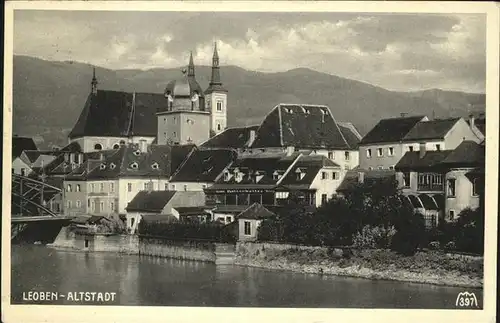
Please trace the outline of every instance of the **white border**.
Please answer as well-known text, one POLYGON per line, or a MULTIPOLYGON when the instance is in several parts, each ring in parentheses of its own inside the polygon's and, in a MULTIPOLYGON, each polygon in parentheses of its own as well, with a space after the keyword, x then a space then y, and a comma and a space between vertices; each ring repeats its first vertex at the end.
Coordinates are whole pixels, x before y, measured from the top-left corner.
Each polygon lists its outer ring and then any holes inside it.
POLYGON ((245 1, 165 2, 155 1, 151 2, 133 1, 116 2, 48 1, 13 1, 5 3, 4 72, 4 90, 3 179, 2 185, 3 201, 10 201, 12 96, 13 10, 18 9, 148 11, 214 11, 240 11, 333 12, 454 13, 487 13, 487 95, 486 99, 487 121, 486 204, 486 233, 484 295, 484 309, 480 311, 446 310, 417 310, 315 309, 213 308, 187 307, 71 306, 10 305, 10 203, 2 203, 2 246, 2 322, 97 322, 101 321, 114 322, 164 321, 175 322, 212 321, 217 322, 253 322, 261 320, 272 322, 323 322, 330 321, 353 322, 368 321, 372 322, 405 321, 432 322, 437 321, 468 322, 493 322, 496 314, 496 272, 498 167, 499 60, 499 12, 496 3, 464 2, 364 2, 359 1, 345 2, 314 2, 269 1, 251 2, 245 1))

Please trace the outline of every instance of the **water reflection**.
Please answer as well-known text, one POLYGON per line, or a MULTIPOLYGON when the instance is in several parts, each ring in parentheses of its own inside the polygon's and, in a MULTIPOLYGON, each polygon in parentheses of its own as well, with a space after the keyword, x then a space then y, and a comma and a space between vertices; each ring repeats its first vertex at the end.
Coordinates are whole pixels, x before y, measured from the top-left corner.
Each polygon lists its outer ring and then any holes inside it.
MULTIPOLYGON (((216 266, 208 263, 169 259, 97 253, 73 252, 56 250, 41 246, 12 246, 12 293, 14 302, 22 302, 22 293, 31 290, 64 292, 77 291, 117 292, 118 305, 209 306, 228 306, 305 307, 342 307, 349 308, 358 307, 381 308, 454 308, 455 299, 461 288, 446 287, 385 281, 378 281, 322 275, 292 273, 227 265, 216 266)), ((482 300, 482 291, 469 289, 474 292, 482 300)))

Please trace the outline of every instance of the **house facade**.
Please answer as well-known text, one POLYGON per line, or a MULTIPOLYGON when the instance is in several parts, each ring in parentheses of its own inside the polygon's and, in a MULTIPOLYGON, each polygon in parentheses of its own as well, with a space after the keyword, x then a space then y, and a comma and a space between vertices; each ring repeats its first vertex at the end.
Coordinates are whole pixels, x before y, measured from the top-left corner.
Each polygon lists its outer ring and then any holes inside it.
POLYGON ((431 120, 424 116, 394 118, 381 120, 361 141, 359 147, 360 167, 364 169, 393 169, 406 152, 418 151, 422 149, 426 151, 454 150, 463 140, 471 140, 478 143, 485 139, 483 136, 469 125, 463 118, 455 118, 431 120))

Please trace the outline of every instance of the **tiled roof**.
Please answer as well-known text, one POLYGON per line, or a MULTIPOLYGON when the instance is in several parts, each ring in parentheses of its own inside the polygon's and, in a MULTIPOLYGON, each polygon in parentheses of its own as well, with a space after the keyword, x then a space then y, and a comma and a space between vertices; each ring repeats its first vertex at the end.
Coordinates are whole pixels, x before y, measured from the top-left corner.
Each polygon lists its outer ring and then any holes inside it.
POLYGON ((359 133, 358 131, 352 123, 348 123, 340 122, 338 124, 341 131, 345 139, 351 148, 358 148, 359 142, 361 141, 362 137, 359 133))
POLYGON ((173 182, 213 182, 230 163, 235 160, 237 156, 236 152, 230 149, 195 149, 181 165, 177 172, 174 173, 170 181, 173 182))
POLYGON ((485 149, 484 145, 480 145, 473 141, 463 141, 460 145, 449 154, 442 162, 442 164, 449 165, 474 166, 479 165, 484 165, 485 161, 485 149))
MULTIPOLYGON (((479 131, 485 136, 486 136, 486 119, 484 118, 477 118, 474 120, 474 124, 479 131)), ((470 120, 467 120, 467 122, 470 126, 470 120)))
POLYGON ((177 171, 182 164, 194 149, 196 149, 196 145, 192 144, 188 144, 184 145, 176 145, 172 146, 171 157, 171 172, 173 173, 177 171))
POLYGON ((409 131, 403 139, 403 141, 415 141, 422 140, 439 139, 443 139, 445 136, 451 129, 461 118, 450 118, 448 119, 432 120, 418 123, 409 131))
POLYGON ((175 207, 175 210, 178 212, 180 216, 195 215, 203 214, 207 212, 206 210, 208 209, 212 209, 210 207, 202 206, 196 206, 194 207, 175 207))
POLYGON ((420 151, 410 151, 405 154, 395 166, 395 169, 403 171, 406 170, 414 170, 430 168, 438 166, 452 151, 450 150, 445 150, 441 151, 427 151, 423 157, 420 157, 420 151))
POLYGON ((251 205, 245 210, 236 216, 237 219, 263 219, 275 216, 275 214, 260 204, 259 203, 255 203, 251 205))
POLYGON ((351 170, 347 172, 337 190, 338 192, 351 190, 357 186, 359 182, 359 174, 360 172, 364 174, 364 182, 370 183, 369 182, 385 180, 395 180, 395 170, 371 170, 358 169, 354 170, 351 170))
POLYGON ((163 108, 166 104, 166 100, 163 94, 143 93, 131 93, 103 90, 98 90, 96 95, 90 93, 81 114, 74 127, 70 133, 68 138, 73 138, 85 136, 110 136, 121 137, 129 135, 155 137, 157 134, 157 121, 156 112, 163 108))
POLYGON ((177 218, 175 216, 168 214, 169 215, 159 214, 157 215, 141 215, 142 221, 152 223, 158 222, 167 223, 178 222, 177 218))
POLYGON ((252 144, 250 148, 280 147, 286 147, 291 146, 299 148, 349 149, 355 149, 355 147, 351 147, 342 132, 327 106, 290 104, 280 104, 273 109, 266 117, 257 131, 255 140, 252 144))
POLYGON ((236 149, 241 148, 245 148, 250 138, 250 133, 252 130, 256 132, 259 126, 250 126, 246 127, 240 127, 228 128, 222 132, 214 136, 205 142, 201 145, 202 147, 221 148, 231 148, 236 149))
POLYGON ((148 211, 161 212, 167 203, 173 198, 177 191, 140 191, 129 203, 126 208, 127 211, 148 211))
POLYGON ((217 205, 213 210, 214 213, 227 213, 238 214, 247 209, 248 207, 248 205, 217 205))
POLYGON ((12 160, 13 160, 21 155, 24 150, 38 150, 38 149, 35 143, 32 138, 26 137, 22 137, 14 136, 12 139, 12 160))
POLYGON ((384 119, 380 120, 361 140, 360 144, 367 144, 385 142, 398 142, 402 140, 414 126, 424 118, 424 116, 413 116, 411 117, 403 117, 384 119))
POLYGON ((103 160, 99 167, 94 168, 88 175, 87 179, 105 179, 123 177, 139 177, 141 176, 159 178, 168 178, 171 174, 171 146, 165 145, 149 145, 146 152, 142 152, 138 149, 138 145, 132 144, 122 146, 118 149, 110 152, 112 154, 103 160))

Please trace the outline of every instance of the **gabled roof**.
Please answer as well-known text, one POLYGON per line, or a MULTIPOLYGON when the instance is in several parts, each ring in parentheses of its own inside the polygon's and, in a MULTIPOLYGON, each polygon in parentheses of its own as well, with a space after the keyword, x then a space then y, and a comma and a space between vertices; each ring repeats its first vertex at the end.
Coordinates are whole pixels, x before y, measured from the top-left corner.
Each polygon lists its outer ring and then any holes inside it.
POLYGON ((312 155, 310 156, 300 156, 296 163, 292 166, 286 176, 281 180, 280 184, 288 188, 304 189, 308 189, 311 185, 319 172, 323 167, 334 167, 339 168, 341 167, 326 157, 321 155, 312 155), (299 178, 298 174, 302 174, 299 178))
POLYGON ((179 216, 198 215, 207 213, 207 209, 208 210, 212 209, 210 207, 202 206, 196 206, 192 207, 174 207, 174 208, 179 214, 179 216))
POLYGON ((173 198, 177 191, 140 191, 129 203, 126 208, 127 211, 142 211, 161 212, 167 203, 173 198))
POLYGON ((395 180, 395 170, 366 170, 357 168, 357 169, 348 171, 345 175, 340 185, 338 186, 337 191, 341 192, 344 191, 348 191, 354 189, 359 183, 359 173, 363 173, 364 178, 364 182, 373 182, 387 180, 395 180))
POLYGON ((138 145, 132 144, 121 146, 119 149, 110 151, 110 155, 105 158, 98 167, 89 172, 87 179, 107 179, 123 177, 139 177, 141 176, 159 178, 168 178, 171 174, 171 146, 165 145, 149 145, 144 153, 139 150, 138 145))
POLYGON ((368 144, 386 142, 398 142, 402 140, 418 122, 425 118, 425 116, 412 116, 410 117, 403 117, 383 119, 378 122, 361 140, 360 144, 368 144))
POLYGON ((451 118, 445 119, 431 120, 417 123, 405 136, 402 141, 413 141, 424 140, 439 139, 443 139, 446 135, 451 129, 461 118, 451 118))
POLYGON ((178 222, 178 219, 174 216, 169 214, 165 215, 166 214, 159 214, 157 215, 141 215, 142 221, 151 223, 159 222, 164 223, 169 223, 178 222))
POLYGON ((342 122, 338 122, 339 127, 345 139, 351 148, 358 148, 359 142, 361 141, 362 137, 359 133, 355 126, 351 123, 342 122))
POLYGON ((96 94, 89 94, 81 114, 69 135, 69 138, 73 138, 87 136, 110 136, 121 137, 129 135, 155 137, 157 134, 157 121, 156 112, 166 105, 166 99, 163 94, 147 93, 132 93, 104 90, 98 90, 96 94))
POLYGON ((184 145, 176 145, 172 146, 171 155, 171 172, 173 173, 177 171, 182 164, 188 157, 191 153, 193 151, 196 149, 196 145, 192 144, 188 144, 184 145))
POLYGON ((473 141, 463 141, 460 145, 449 154, 441 163, 449 166, 453 165, 458 166, 484 166, 485 162, 485 149, 484 145, 480 145, 473 141))
POLYGON ((260 204, 258 203, 253 203, 255 204, 250 205, 247 209, 240 213, 235 217, 238 219, 263 219, 275 216, 275 214, 260 204))
POLYGON ((170 182, 214 182, 216 179, 227 166, 237 158, 236 152, 230 149, 195 149, 187 158, 173 175, 170 182))
POLYGON ((38 149, 33 139, 29 137, 22 137, 14 136, 12 139, 12 160, 13 160, 21 155, 24 150, 38 150, 38 149))
POLYGON ((395 169, 403 171, 406 170, 415 170, 431 168, 439 166, 452 151, 450 150, 445 150, 441 151, 427 151, 423 157, 420 157, 420 151, 410 151, 405 154, 395 166, 395 169))
POLYGON ((252 144, 250 148, 280 147, 286 147, 291 146, 306 149, 310 148, 315 149, 355 149, 355 147, 351 147, 331 113, 330 109, 326 106, 294 104, 278 104, 266 117, 257 131, 255 140, 252 144))
POLYGON ((232 148, 234 149, 245 148, 250 139, 250 135, 251 131, 256 131, 260 126, 255 126, 241 127, 227 128, 222 132, 212 137, 201 145, 201 147, 220 148, 232 148))

